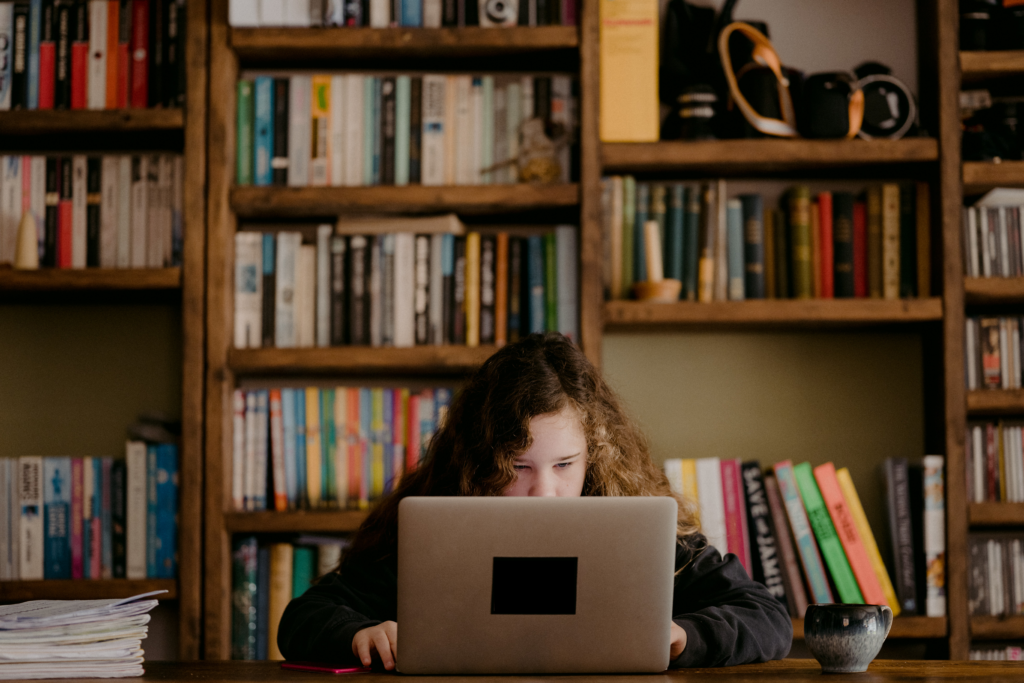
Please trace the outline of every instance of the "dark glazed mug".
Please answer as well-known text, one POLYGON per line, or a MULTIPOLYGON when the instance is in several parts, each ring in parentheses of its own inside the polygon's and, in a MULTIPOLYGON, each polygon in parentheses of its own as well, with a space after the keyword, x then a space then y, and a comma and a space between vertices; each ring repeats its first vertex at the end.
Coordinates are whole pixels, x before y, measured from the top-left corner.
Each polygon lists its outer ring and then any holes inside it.
POLYGON ((821 664, 823 673, 845 673, 864 672, 878 653, 892 625, 893 615, 889 606, 849 604, 814 604, 807 607, 804 623, 804 639, 813 656, 821 664))

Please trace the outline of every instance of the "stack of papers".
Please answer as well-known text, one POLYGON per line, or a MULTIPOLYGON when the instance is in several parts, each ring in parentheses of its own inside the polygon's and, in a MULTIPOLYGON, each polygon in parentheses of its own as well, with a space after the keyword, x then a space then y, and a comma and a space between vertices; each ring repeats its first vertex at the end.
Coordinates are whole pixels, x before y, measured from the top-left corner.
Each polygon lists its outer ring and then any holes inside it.
POLYGON ((0 679, 93 678, 107 678, 141 676, 144 672, 142 642, 148 633, 149 613, 159 602, 155 599, 145 599, 167 591, 157 591, 123 599, 62 601, 58 600, 32 601, 10 606, 0 606, 0 679))

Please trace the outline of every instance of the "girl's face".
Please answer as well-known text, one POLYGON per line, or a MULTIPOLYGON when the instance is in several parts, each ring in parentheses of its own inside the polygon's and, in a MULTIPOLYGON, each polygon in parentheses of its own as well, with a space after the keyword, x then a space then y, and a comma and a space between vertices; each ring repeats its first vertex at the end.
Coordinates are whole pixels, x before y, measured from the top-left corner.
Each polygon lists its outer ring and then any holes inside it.
POLYGON ((576 497, 581 495, 585 478, 587 443, 579 418, 573 410, 568 407, 559 412, 534 417, 529 424, 533 443, 528 450, 516 458, 514 465, 518 477, 504 492, 504 496, 543 496, 576 497))

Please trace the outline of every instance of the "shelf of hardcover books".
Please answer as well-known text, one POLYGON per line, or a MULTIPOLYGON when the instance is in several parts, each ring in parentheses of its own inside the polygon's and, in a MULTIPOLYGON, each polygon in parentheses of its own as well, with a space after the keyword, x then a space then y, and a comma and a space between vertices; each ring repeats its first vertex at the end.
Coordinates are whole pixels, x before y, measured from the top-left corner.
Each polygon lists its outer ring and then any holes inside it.
POLYGON ((1018 75, 1024 72, 1024 50, 1004 50, 982 51, 959 51, 960 58, 961 76, 963 83, 969 83, 1018 75))
POLYGON ((1000 161, 966 161, 962 163, 962 176, 964 194, 974 194, 986 191, 998 186, 1020 187, 1024 185, 1024 161, 1004 160, 1000 161))
POLYGON ((0 581, 0 602, 18 602, 32 600, 65 600, 122 598, 126 596, 161 590, 168 591, 158 597, 161 601, 177 599, 177 579, 154 579, 142 580, 120 579, 101 579, 85 581, 69 579, 52 579, 36 581, 0 581))
POLYGON ((824 140, 763 138, 701 141, 669 141, 653 143, 604 143, 601 147, 601 160, 605 171, 630 173, 681 171, 758 172, 786 170, 889 165, 893 164, 931 162, 938 160, 938 142, 932 138, 906 138, 899 140, 824 140))

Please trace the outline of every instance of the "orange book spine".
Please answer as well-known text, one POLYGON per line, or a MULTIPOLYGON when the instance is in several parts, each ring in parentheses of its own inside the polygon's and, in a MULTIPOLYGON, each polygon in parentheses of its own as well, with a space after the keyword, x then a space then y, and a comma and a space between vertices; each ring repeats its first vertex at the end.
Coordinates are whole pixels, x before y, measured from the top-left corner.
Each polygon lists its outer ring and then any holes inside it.
POLYGON ((346 423, 349 446, 349 484, 348 499, 350 507, 357 507, 360 495, 363 452, 361 448, 362 444, 360 437, 359 388, 347 388, 347 405, 348 411, 346 423))
POLYGON ((814 468, 814 475, 825 503, 864 599, 867 604, 887 605, 884 593, 875 573, 853 516, 841 491, 833 464, 830 462, 814 468))
POLYGON ((827 191, 818 194, 819 221, 820 277, 821 281, 820 289, 822 298, 834 298, 834 256, 833 233, 833 210, 832 193, 827 191))
POLYGON ((496 246, 495 287, 495 344, 500 347, 507 343, 508 295, 508 267, 509 235, 505 231, 497 234, 496 246))

